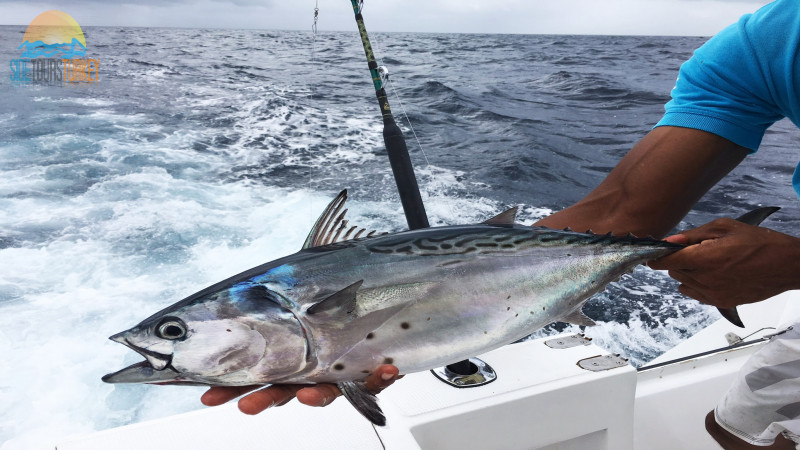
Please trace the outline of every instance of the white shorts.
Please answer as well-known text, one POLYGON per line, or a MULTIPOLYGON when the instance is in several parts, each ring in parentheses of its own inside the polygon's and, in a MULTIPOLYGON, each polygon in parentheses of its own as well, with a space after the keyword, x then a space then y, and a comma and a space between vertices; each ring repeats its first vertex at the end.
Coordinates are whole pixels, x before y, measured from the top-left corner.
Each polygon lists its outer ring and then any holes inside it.
POLYGON ((722 399, 715 410, 716 422, 725 429, 748 443, 758 446, 767 446, 773 443, 778 434, 782 434, 787 438, 799 445, 795 448, 800 449, 800 321, 776 335, 750 358, 740 370, 732 386, 722 399))

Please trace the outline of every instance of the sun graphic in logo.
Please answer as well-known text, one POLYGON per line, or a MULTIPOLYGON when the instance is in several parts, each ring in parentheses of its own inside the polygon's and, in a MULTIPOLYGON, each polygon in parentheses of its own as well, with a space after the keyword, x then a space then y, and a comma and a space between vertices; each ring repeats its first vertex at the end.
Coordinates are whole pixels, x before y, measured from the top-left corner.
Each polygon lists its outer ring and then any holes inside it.
POLYGON ((78 24, 69 14, 56 10, 51 10, 40 14, 30 23, 26 31, 19 49, 24 49, 21 58, 39 58, 37 57, 71 59, 84 56, 86 51, 86 42, 82 29, 78 24))

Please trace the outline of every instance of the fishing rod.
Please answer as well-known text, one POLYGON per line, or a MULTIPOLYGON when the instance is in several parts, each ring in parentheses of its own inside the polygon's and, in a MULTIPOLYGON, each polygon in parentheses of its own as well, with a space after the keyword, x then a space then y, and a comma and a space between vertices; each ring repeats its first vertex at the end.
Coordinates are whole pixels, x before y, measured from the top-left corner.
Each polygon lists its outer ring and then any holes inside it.
POLYGON ((384 124, 383 134, 385 145, 408 225, 411 230, 430 227, 404 137, 393 117, 384 86, 384 78, 376 61, 361 13, 363 6, 363 0, 351 0, 353 9, 375 89, 384 124))
MULTIPOLYGON (((404 137, 393 117, 384 86, 385 80, 377 63, 373 51, 361 12, 363 8, 363 0, 351 0, 352 5, 371 76, 373 81, 384 124, 383 135, 386 148, 408 225, 411 230, 430 227, 404 137)), ((476 358, 447 365, 443 370, 452 373, 443 376, 435 375, 442 380, 458 387, 469 387, 447 381, 446 378, 457 378, 463 375, 473 375, 477 369, 485 380, 471 385, 483 384, 493 380, 494 375, 491 368, 476 358), (482 370, 481 365, 487 367, 488 371, 482 370)))

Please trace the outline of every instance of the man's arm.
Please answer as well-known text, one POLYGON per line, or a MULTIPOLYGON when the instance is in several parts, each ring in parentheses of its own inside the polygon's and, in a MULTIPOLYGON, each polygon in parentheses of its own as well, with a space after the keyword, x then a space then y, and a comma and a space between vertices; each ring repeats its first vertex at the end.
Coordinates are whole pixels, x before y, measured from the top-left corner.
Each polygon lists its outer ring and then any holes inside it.
MULTIPOLYGON (((558 228, 569 227, 578 231, 590 229, 597 233, 634 234, 638 236, 650 235, 660 238, 676 225, 703 195, 746 156, 747 150, 719 136, 699 130, 673 127, 659 127, 652 131, 628 153, 597 188, 575 205, 539 221, 536 225, 558 228)), ((800 239, 765 228, 747 225, 730 219, 722 219, 669 238, 673 242, 689 245, 686 249, 651 263, 651 268, 669 271, 669 275, 681 283, 678 290, 685 295, 718 307, 728 307, 759 301, 792 289, 800 289, 800 239)))
POLYGON ((591 230, 596 233, 633 234, 639 236, 662 237, 677 224, 703 195, 725 175, 743 160, 749 150, 714 134, 694 129, 664 126, 652 130, 624 157, 601 184, 587 196, 574 205, 539 221, 535 225, 559 229, 569 227, 577 231, 591 230))

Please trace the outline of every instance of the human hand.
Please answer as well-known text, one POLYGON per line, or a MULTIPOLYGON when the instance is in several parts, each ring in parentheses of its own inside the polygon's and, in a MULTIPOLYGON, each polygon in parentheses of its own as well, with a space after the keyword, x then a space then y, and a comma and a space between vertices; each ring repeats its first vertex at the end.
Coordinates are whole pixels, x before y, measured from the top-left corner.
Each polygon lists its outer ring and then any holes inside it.
MULTIPOLYGON (((296 397, 301 403, 311 406, 326 406, 335 400, 341 393, 337 386, 333 384, 323 383, 314 385, 288 384, 275 384, 249 394, 239 400, 238 407, 243 413, 251 415, 257 414, 273 406, 282 406, 296 397)), ((242 395, 262 387, 260 384, 252 386, 213 386, 201 396, 201 402, 207 406, 218 406, 242 395)), ((382 365, 365 379, 367 389, 376 394, 391 385, 396 379, 400 378, 398 368, 392 365, 382 365)))
POLYGON ((680 282, 679 291, 683 294, 719 308, 730 308, 742 304, 760 301, 788 290, 800 288, 800 239, 766 228, 748 225, 731 219, 719 219, 695 229, 667 238, 669 242, 689 245, 687 248, 649 263, 650 267, 657 270, 668 270, 670 276, 680 282))

